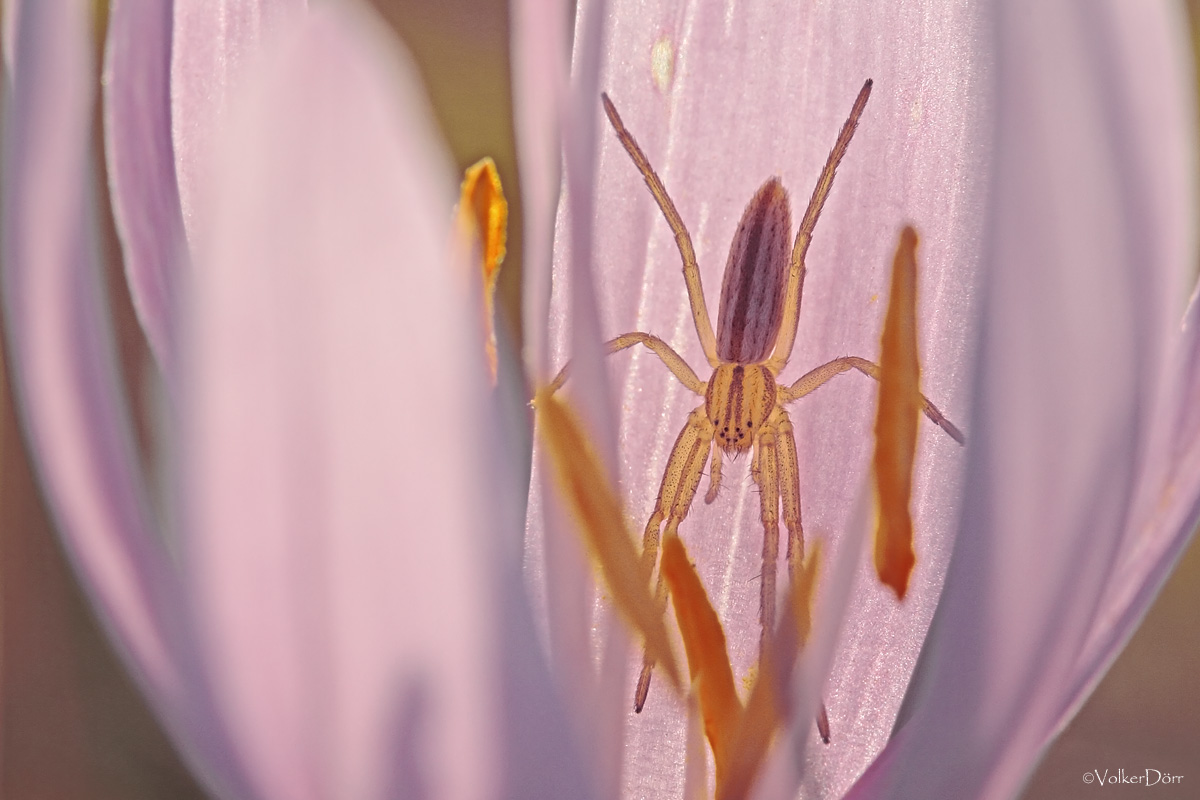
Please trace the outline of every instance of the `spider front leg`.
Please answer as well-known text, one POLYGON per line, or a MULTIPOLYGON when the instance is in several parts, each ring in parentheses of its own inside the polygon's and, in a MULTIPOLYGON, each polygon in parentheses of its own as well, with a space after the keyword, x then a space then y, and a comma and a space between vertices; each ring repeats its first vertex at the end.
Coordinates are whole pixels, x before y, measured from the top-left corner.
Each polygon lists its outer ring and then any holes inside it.
MULTIPOLYGON (((662 339, 651 334, 635 331, 618 336, 605 343, 607 354, 612 354, 639 344, 643 344, 657 355, 660 359, 684 386, 695 393, 704 396, 706 389, 706 384, 700 380, 684 359, 662 339)), ((555 393, 565 382, 569 374, 570 361, 560 370, 548 387, 551 394, 555 393)))
MULTIPOLYGON (((670 455, 655 506, 644 533, 641 566, 648 582, 658 561, 661 524, 666 521, 665 536, 677 535, 678 526, 688 515, 712 446, 714 427, 705 414, 705 405, 691 412, 687 423, 677 438, 670 455)), ((635 693, 635 711, 641 712, 647 696, 654 662, 645 654, 635 693)), ((656 582, 655 598, 665 612, 666 590, 660 570, 656 582)))
POLYGON ((626 128, 614 105, 605 93, 601 93, 603 107, 616 135, 639 171, 674 235, 682 261, 683 272, 694 322, 701 345, 709 364, 715 368, 719 363, 715 339, 703 292, 699 268, 690 236, 673 202, 656 172, 630 132, 626 128))
MULTIPOLYGON (((780 391, 779 398, 780 405, 789 403, 814 391, 838 375, 854 369, 878 381, 880 374, 879 365, 857 356, 847 356, 835 359, 810 371, 790 386, 780 391)), ((965 438, 959 429, 943 415, 941 411, 922 393, 921 397, 923 413, 961 445, 965 443, 965 438)))

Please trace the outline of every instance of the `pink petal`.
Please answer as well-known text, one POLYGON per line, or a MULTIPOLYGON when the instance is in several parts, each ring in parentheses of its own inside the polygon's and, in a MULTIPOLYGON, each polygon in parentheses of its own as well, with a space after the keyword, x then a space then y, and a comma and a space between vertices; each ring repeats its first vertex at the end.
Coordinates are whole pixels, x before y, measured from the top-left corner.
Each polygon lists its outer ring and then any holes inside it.
MULTIPOLYGON (((1178 302, 1174 297, 1168 303, 1167 324, 1171 350, 1158 389, 1158 405, 1152 413, 1150 444, 1139 478, 1138 491, 1108 590, 1103 594, 1096 618, 1092 622, 1088 644, 1077 662, 1074 686, 1063 703, 1063 726, 1094 687, 1134 631, 1184 549, 1200 515, 1200 416, 1195 398, 1200 396, 1200 344, 1193 288, 1191 323, 1176 325, 1178 302)), ((1175 17, 1168 24, 1117 5, 1118 29, 1138 32, 1122 38, 1123 62, 1145 66, 1124 71, 1126 101, 1134 107, 1128 117, 1140 122, 1130 133, 1143 151, 1156 153, 1154 165, 1138 176, 1151 186, 1142 220, 1151 230, 1146 237, 1153 261, 1177 267, 1166 288, 1178 297, 1179 279, 1194 280, 1193 271, 1178 266, 1194 263, 1196 188, 1191 172, 1178 166, 1193 161, 1196 148, 1195 99, 1186 63, 1188 46, 1179 39, 1184 21, 1175 17), (1147 93, 1135 87, 1147 72, 1165 90, 1147 93)))
MULTIPOLYGON (((820 363, 845 354, 877 355, 887 271, 899 226, 910 220, 922 231, 922 349, 926 392, 956 421, 965 422, 967 366, 987 151, 986 121, 974 99, 983 93, 981 56, 973 48, 979 21, 971 13, 945 19, 942 4, 894 9, 743 7, 729 13, 711 5, 681 14, 674 4, 611 6, 600 80, 667 186, 692 234, 713 315, 726 252, 745 204, 764 179, 778 173, 791 190, 796 221, 862 81, 875 77, 875 91, 815 234, 797 346, 784 379, 793 380, 820 363)), ((831 795, 846 789, 885 742, 936 602, 949 552, 961 456, 956 444, 926 425, 914 506, 921 555, 909 601, 901 608, 870 581, 859 580, 826 697, 839 747, 809 749, 817 782, 831 795)), ((609 129, 600 129, 593 273, 604 337, 636 329, 661 335, 707 378, 690 315, 674 241, 635 168, 609 129)), ((868 466, 874 388, 863 376, 846 376, 791 409, 800 442, 801 484, 808 536, 832 538, 835 549, 868 466)), ((757 496, 743 462, 728 465, 724 489, 711 507, 697 500, 681 530, 726 623, 736 667, 743 674, 757 657, 757 614, 762 532, 757 496)), ((637 349, 608 359, 620 415, 618 446, 627 507, 639 526, 653 504, 671 446, 690 409, 699 405, 651 354, 637 349)), ((678 797, 683 785, 684 708, 658 687, 641 717, 631 716, 625 794, 678 797)), ((553 363, 563 363, 569 327, 567 296, 556 283, 551 313, 553 363)))
POLYGON ((287 22, 307 8, 307 0, 174 0, 172 12, 173 36, 171 44, 170 115, 178 189, 188 241, 194 249, 207 227, 207 221, 200 218, 198 209, 206 205, 203 196, 205 181, 210 172, 214 136, 222 129, 229 102, 243 82, 246 68, 260 57, 263 46, 287 27, 287 22))
MULTIPOLYGON (((535 448, 535 468, 531 485, 526 567, 535 604, 547 621, 547 637, 558 682, 567 697, 576 735, 586 756, 599 798, 619 796, 626 690, 623 673, 629 650, 629 637, 610 609, 597 610, 589 565, 554 496, 552 477, 545 475, 539 448, 535 448), (594 630, 603 655, 597 675, 591 644, 594 630)), ((569 277, 554 288, 569 293, 574 335, 571 347, 571 381, 567 390, 607 465, 616 463, 615 424, 607 378, 590 263, 595 200, 590 189, 594 183, 599 59, 604 18, 603 4, 596 4, 577 15, 577 47, 571 91, 562 108, 562 134, 565 157, 565 203, 559 204, 554 257, 572 265, 569 277)), ((530 332, 533 343, 545 338, 544 314, 533 317, 538 332, 530 332)), ((534 343, 531 355, 541 346, 534 343)))
MULTIPOLYGON (((835 553, 823 552, 817 581, 823 588, 815 613, 813 631, 800 656, 792 678, 791 718, 787 734, 771 752, 753 794, 757 798, 795 798, 802 785, 811 793, 821 794, 815 788, 819 779, 807 766, 815 761, 819 763, 825 744, 814 735, 819 704, 824 700, 832 661, 843 635, 843 622, 847 619, 849 602, 857 587, 856 571, 868 552, 867 543, 875 523, 870 481, 865 481, 860 487, 853 509, 853 515, 835 553)), ((845 731, 839 731, 835 735, 839 747, 845 731)), ((858 576, 874 582, 874 575, 858 576)))
POLYGON ((550 270, 554 215, 560 187, 560 109, 566 92, 568 37, 568 8, 565 0, 514 0, 511 6, 514 121, 521 173, 522 204, 525 218, 523 278, 524 329, 526 333, 526 370, 533 376, 548 380, 550 368, 545 342, 545 323, 550 295, 550 270))
MULTIPOLYGON (((1174 19, 1164 7, 1124 9, 1118 3, 1068 6, 1028 2, 999 5, 996 188, 989 243, 976 409, 962 528, 902 738, 889 745, 888 765, 872 773, 871 782, 918 797, 1010 797, 1018 790, 1088 676, 1107 663, 1130 628, 1127 620, 1096 663, 1087 668, 1088 637, 1112 624, 1103 611, 1134 542, 1153 551, 1135 571, 1144 579, 1172 560, 1185 540, 1180 520, 1195 517, 1197 486, 1194 465, 1180 489, 1180 510, 1145 528, 1135 501, 1159 490, 1139 483, 1162 476, 1159 426, 1174 424, 1175 383, 1169 354, 1178 330, 1179 289, 1192 263, 1190 221, 1195 219, 1194 190, 1184 170, 1194 141, 1194 126, 1185 112, 1189 80, 1174 19)), ((1153 593, 1120 600, 1139 618, 1153 593)), ((1185 445, 1194 460, 1195 440, 1185 445)))
POLYGON ((4 226, 4 295, 13 380, 28 441, 61 536, 91 598, 132 672, 173 726, 189 713, 190 693, 180 653, 186 631, 181 614, 181 596, 149 508, 121 390, 103 300, 102 271, 91 232, 94 224, 89 198, 90 105, 93 80, 89 48, 90 20, 86 8, 75 2, 48 0, 23 6, 10 59, 14 67, 6 119, 4 226))
POLYGON ((340 4, 316 10, 253 79, 231 115, 212 184, 212 246, 199 250, 193 301, 187 438, 189 554, 215 702, 260 794, 272 797, 481 797, 498 778, 497 669, 488 600, 489 508, 472 491, 494 466, 482 438, 482 357, 474 357, 464 282, 447 259, 453 179, 412 68, 366 14, 340 4))
POLYGON ((10 0, 4 7, 4 12, 0 16, 0 24, 2 28, 0 32, 0 44, 2 44, 5 70, 11 81, 15 75, 15 57, 17 33, 19 26, 19 20, 25 0, 10 0))
POLYGON ((161 0, 116 0, 110 5, 103 85, 106 156, 114 219, 124 252, 126 274, 135 310, 162 372, 173 378, 172 306, 180 259, 187 258, 171 135, 170 75, 172 3, 161 0))

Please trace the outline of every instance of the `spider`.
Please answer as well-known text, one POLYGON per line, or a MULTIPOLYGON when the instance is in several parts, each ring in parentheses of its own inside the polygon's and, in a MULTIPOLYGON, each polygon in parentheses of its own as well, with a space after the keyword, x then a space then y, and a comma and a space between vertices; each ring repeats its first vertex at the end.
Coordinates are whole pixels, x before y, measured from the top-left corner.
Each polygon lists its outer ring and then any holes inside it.
MULTIPOLYGON (((813 369, 789 386, 776 381, 788 361, 795 341, 805 270, 805 257, 814 228, 870 94, 872 82, 869 78, 861 89, 817 182, 789 255, 791 216, 788 194, 777 176, 765 181, 747 205, 733 240, 723 279, 717 329, 714 335, 703 292, 699 269, 690 236, 663 184, 605 93, 601 94, 604 110, 618 138, 636 166, 676 238, 696 331, 713 375, 702 382, 686 361, 659 337, 635 330, 606 342, 609 354, 642 344, 656 354, 683 385, 704 400, 690 414, 671 451, 654 508, 645 528, 641 565, 649 580, 657 564, 660 535, 674 535, 690 510, 706 464, 712 461, 705 503, 714 502, 721 482, 723 455, 735 458, 752 450, 751 475, 760 490, 764 536, 760 607, 760 656, 766 649, 775 626, 776 576, 780 503, 788 532, 787 559, 790 577, 801 567, 804 552, 797 450, 793 426, 785 407, 852 368, 878 380, 879 366, 855 355, 838 358, 813 369)), ((922 394, 923 413, 961 444, 961 432, 922 394)), ((649 689, 653 661, 645 658, 635 693, 635 711, 642 711, 649 689)), ((549 387, 552 392, 563 384, 568 370, 565 366, 549 387)), ((660 571, 655 595, 665 603, 665 589, 660 571)))

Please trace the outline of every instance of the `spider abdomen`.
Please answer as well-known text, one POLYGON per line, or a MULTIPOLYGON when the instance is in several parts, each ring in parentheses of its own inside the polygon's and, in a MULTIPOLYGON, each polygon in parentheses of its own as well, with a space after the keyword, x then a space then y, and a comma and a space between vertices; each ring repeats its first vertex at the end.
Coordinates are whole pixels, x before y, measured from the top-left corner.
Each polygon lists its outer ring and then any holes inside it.
POLYGON ((772 177, 761 186, 747 205, 732 243, 724 275, 719 311, 716 352, 722 361, 746 364, 763 360, 772 350, 780 328, 785 301, 785 289, 791 251, 790 208, 787 192, 777 177, 772 177))
POLYGON ((722 364, 715 369, 706 391, 706 414, 715 429, 714 436, 719 447, 726 452, 739 453, 750 449, 755 436, 774 408, 777 394, 774 377, 764 365, 722 364))

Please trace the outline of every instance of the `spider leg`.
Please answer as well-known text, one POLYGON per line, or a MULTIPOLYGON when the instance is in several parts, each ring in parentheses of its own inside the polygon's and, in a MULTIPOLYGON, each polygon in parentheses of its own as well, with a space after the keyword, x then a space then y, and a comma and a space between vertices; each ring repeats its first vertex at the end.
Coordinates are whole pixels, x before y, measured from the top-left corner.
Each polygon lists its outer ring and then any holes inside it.
MULTIPOLYGON (((706 383, 700 381, 686 361, 663 340, 651 334, 636 331, 620 335, 604 344, 609 355, 642 343, 657 355, 683 385, 696 394, 703 396, 706 390, 706 383)), ((549 386, 551 395, 560 389, 567 379, 570 361, 559 372, 549 386)))
POLYGON ((709 486, 704 499, 706 504, 711 504, 716 499, 721 481, 722 471, 722 457, 720 447, 713 446, 712 451, 709 486))
POLYGON ((789 577, 789 584, 794 583, 795 577, 802 565, 804 557, 804 538, 801 520, 801 504, 799 484, 798 456, 793 426, 787 413, 782 407, 776 406, 774 423, 778 433, 777 451, 779 490, 782 501, 784 523, 788 530, 787 556, 789 577))
MULTIPOLYGON (((810 371, 790 386, 779 391, 779 402, 783 404, 790 403, 816 390, 834 377, 851 369, 855 369, 879 381, 880 367, 871 361, 855 356, 848 356, 835 359, 810 371)), ((965 444, 965 438, 959 429, 926 397, 921 394, 922 410, 927 417, 960 444, 965 444)))
POLYGON ((790 357, 795 340, 805 274, 805 259, 815 226, 831 189, 836 170, 848 148, 871 91, 872 81, 868 79, 858 94, 849 116, 841 129, 816 185, 799 228, 792 252, 782 320, 774 353, 766 363, 772 374, 778 375, 790 357))
MULTIPOLYGON (((777 457, 779 464, 779 480, 784 522, 789 534, 787 552, 789 583, 795 592, 796 576, 803 565, 804 555, 804 538, 801 520, 801 505, 799 485, 798 457, 793 425, 787 412, 777 404, 774 423, 778 431, 777 457)), ((830 740, 830 727, 825 704, 821 702, 816 719, 819 735, 827 745, 830 740)))
POLYGON ((778 552, 779 484, 777 444, 777 431, 769 421, 761 427, 756 440, 752 474, 760 489, 761 509, 761 520, 764 530, 760 604, 760 660, 766 652, 774 633, 776 602, 776 577, 778 552))
POLYGON ((707 359, 714 368, 720 363, 717 356, 716 341, 704 297, 699 269, 690 236, 679 214, 663 184, 634 138, 625 127, 615 107, 606 94, 602 93, 601 97, 605 112, 619 140, 637 167, 673 233, 683 262, 683 271, 696 330, 707 359))
MULTIPOLYGON (((669 458, 655 506, 644 533, 641 566, 648 582, 658 561, 658 549, 660 538, 660 527, 666 519, 666 535, 676 534, 679 525, 688 514, 711 448, 714 430, 703 405, 691 412, 688 421, 677 438, 669 458)), ((635 710, 641 712, 647 696, 654 662, 645 654, 635 694, 635 710)), ((666 589, 661 570, 656 579, 656 599, 665 612, 666 589)))

